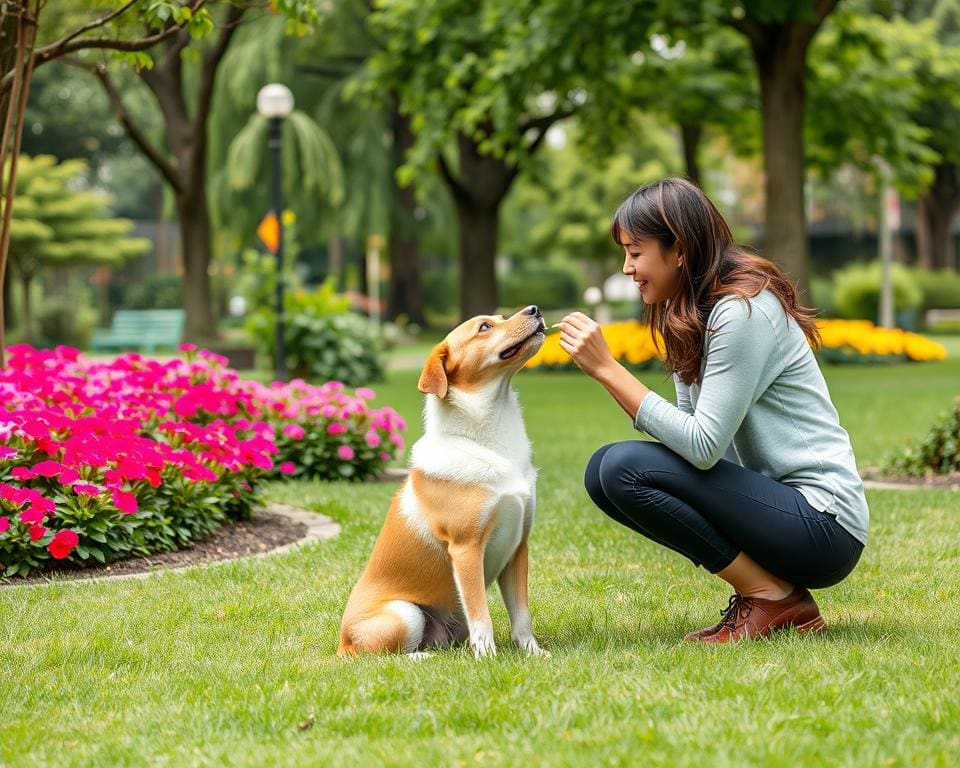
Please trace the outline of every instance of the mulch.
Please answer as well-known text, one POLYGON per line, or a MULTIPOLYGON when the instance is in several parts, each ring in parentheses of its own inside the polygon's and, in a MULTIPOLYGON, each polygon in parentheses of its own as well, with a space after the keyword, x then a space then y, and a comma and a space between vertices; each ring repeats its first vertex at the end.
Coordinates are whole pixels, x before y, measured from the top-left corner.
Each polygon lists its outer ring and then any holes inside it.
POLYGON ((226 524, 206 538, 185 549, 146 556, 137 556, 115 561, 106 565, 82 566, 69 563, 50 570, 35 571, 26 577, 13 577, 7 582, 0 582, 0 587, 62 580, 75 580, 144 573, 161 568, 174 568, 218 561, 267 552, 302 539, 307 534, 307 526, 286 516, 267 512, 258 512, 249 520, 226 524))
POLYGON ((960 490, 960 472, 954 472, 945 474, 921 476, 896 475, 884 474, 878 467, 866 467, 860 473, 864 480, 886 483, 919 487, 938 488, 946 488, 954 490, 960 490))

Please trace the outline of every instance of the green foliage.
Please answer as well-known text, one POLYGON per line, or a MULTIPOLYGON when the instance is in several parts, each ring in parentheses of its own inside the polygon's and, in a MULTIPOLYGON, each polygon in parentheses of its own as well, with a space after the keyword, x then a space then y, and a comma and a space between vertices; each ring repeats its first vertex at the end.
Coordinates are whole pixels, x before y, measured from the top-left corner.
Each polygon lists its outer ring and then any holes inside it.
POLYGON ((47 297, 41 305, 38 315, 38 321, 41 345, 48 346, 59 344, 87 350, 98 318, 96 310, 85 301, 77 301, 75 297, 57 297, 47 297))
POLYGON ((519 308, 534 303, 546 310, 576 307, 580 303, 582 287, 577 275, 572 268, 542 263, 532 263, 510 272, 499 281, 500 305, 509 308, 519 308))
POLYGON ((887 469, 892 472, 915 476, 943 474, 960 472, 960 396, 955 400, 951 410, 940 415, 928 433, 916 444, 910 444, 887 463, 887 469))
POLYGON ((182 277, 178 275, 166 274, 153 274, 126 287, 119 300, 118 307, 125 309, 173 309, 182 307, 182 277))
POLYGON ((86 165, 81 161, 68 161, 57 164, 55 158, 46 155, 33 158, 21 156, 18 162, 16 198, 11 235, 10 262, 22 277, 31 278, 45 266, 77 264, 99 264, 118 265, 150 248, 149 241, 142 238, 134 239, 126 236, 134 225, 129 220, 103 218, 108 199, 94 191, 76 189, 74 184, 84 176, 86 165))
MULTIPOLYGON (((852 319, 864 319, 876 322, 879 314, 881 282, 881 264, 876 261, 868 264, 853 264, 834 273, 834 303, 841 317, 852 319)), ((891 271, 895 311, 899 313, 909 309, 915 309, 920 306, 923 296, 915 278, 908 269, 898 264, 893 264, 891 271)))
MULTIPOLYGON (((369 383, 383 378, 383 370, 380 360, 380 345, 373 325, 365 318, 347 311, 349 300, 335 292, 335 277, 331 276, 319 288, 312 290, 289 284, 284 292, 284 338, 287 368, 293 376, 316 382, 336 380, 352 386, 369 383)), ((244 256, 244 279, 250 310, 246 326, 264 356, 273 360, 276 345, 276 319, 275 308, 276 270, 274 259, 249 251, 244 256)))
POLYGON ((960 308, 960 274, 949 270, 924 270, 916 269, 913 274, 922 293, 922 309, 925 311, 929 309, 955 309, 960 308))

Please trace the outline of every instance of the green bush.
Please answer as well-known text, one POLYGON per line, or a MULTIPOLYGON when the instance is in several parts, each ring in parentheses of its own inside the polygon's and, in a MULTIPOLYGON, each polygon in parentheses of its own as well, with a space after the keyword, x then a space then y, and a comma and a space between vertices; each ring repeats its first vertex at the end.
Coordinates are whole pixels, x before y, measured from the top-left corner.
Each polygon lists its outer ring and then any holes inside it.
POLYGON ((819 310, 819 317, 825 318, 837 316, 837 310, 834 303, 834 287, 832 282, 829 278, 817 277, 812 277, 810 281, 810 294, 809 299, 805 301, 801 300, 802 304, 813 307, 819 310))
POLYGON ((83 349, 88 347, 97 319, 97 312, 84 302, 64 297, 47 298, 41 306, 38 317, 39 329, 45 346, 63 345, 83 349))
POLYGON ((427 308, 440 313, 446 313, 457 309, 459 302, 457 275, 451 271, 441 271, 439 272, 429 272, 423 275, 422 284, 424 295, 424 301, 427 308))
POLYGON ((922 293, 922 309, 925 311, 929 309, 953 309, 960 308, 960 274, 946 270, 934 271, 916 269, 913 274, 922 293))
POLYGON ((919 444, 909 446, 889 462, 886 468, 890 471, 915 476, 960 472, 960 398, 956 398, 952 410, 941 416, 919 444))
POLYGON ((120 300, 120 306, 125 309, 174 309, 182 307, 182 276, 167 274, 153 274, 141 281, 127 286, 123 291, 120 300))
MULTIPOLYGON (((879 317, 881 278, 881 265, 877 261, 866 264, 852 264, 834 273, 834 303, 840 316, 849 319, 863 319, 877 322, 879 317)), ((900 317, 916 312, 920 307, 923 297, 914 274, 902 265, 894 264, 891 269, 895 310, 900 317)))
MULTIPOLYGON (((316 382, 335 380, 351 386, 366 384, 383 378, 379 341, 373 324, 367 319, 347 311, 348 300, 334 291, 335 278, 331 277, 317 289, 298 288, 284 291, 285 322, 284 327, 285 356, 287 368, 293 376, 316 382)), ((248 280, 248 299, 252 307, 245 325, 265 358, 273 360, 276 346, 276 317, 273 305, 276 281, 273 262, 255 258, 247 257, 248 278, 252 272, 256 279, 248 280)))
POLYGON ((507 274, 499 283, 499 298, 501 306, 511 308, 519 308, 532 304, 548 310, 574 307, 580 303, 581 287, 577 276, 568 269, 552 265, 543 265, 535 268, 525 267, 507 274))

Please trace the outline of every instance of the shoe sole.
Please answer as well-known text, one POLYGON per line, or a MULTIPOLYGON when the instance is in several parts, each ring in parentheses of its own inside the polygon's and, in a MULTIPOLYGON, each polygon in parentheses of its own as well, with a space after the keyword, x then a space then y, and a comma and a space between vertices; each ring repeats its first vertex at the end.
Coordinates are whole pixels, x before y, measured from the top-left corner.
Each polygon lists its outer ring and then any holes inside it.
POLYGON ((800 625, 797 625, 793 628, 800 633, 817 633, 822 631, 826 625, 822 616, 818 616, 813 619, 800 625))

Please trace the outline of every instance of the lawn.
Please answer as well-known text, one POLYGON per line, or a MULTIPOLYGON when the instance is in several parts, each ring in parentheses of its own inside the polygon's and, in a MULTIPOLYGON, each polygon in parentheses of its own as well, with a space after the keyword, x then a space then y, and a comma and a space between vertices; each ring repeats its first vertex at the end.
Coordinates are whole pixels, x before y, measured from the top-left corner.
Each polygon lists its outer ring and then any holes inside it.
MULTIPOLYGON (((598 386, 579 374, 522 374, 516 379, 540 474, 538 516, 531 541, 531 599, 536 633, 553 658, 529 660, 510 648, 506 612, 493 590, 490 597, 500 655, 477 662, 468 651, 444 651, 421 663, 393 657, 340 660, 333 655, 342 606, 371 548, 395 485, 281 483, 269 489, 272 498, 323 512, 344 523, 339 538, 285 555, 124 581, 0 590, 3 656, 0 662, 0 765, 231 765, 260 766, 417 765, 545 766, 582 765, 954 765, 960 752, 960 550, 960 494, 944 490, 871 491, 872 537, 858 569, 841 585, 816 593, 830 629, 818 638, 789 635, 734 647, 690 647, 679 642, 684 632, 713 621, 728 599, 727 587, 681 558, 617 527, 592 507, 581 487, 582 468, 596 446, 634 435, 626 419, 598 386)), ((920 437, 929 421, 960 393, 960 353, 936 364, 827 370, 829 384, 861 465, 875 464, 907 437, 920 437)), ((412 440, 420 433, 416 370, 405 370, 377 388, 377 403, 393 405, 408 418, 412 440)), ((667 393, 662 373, 644 379, 667 393)))

